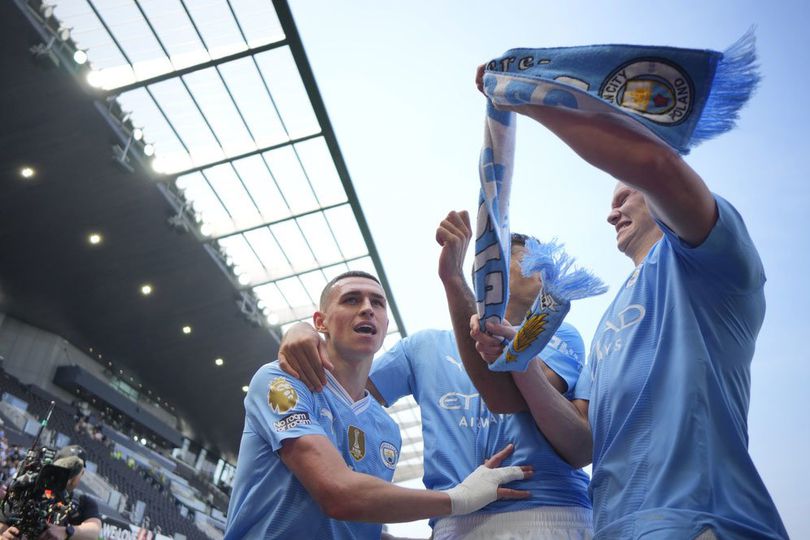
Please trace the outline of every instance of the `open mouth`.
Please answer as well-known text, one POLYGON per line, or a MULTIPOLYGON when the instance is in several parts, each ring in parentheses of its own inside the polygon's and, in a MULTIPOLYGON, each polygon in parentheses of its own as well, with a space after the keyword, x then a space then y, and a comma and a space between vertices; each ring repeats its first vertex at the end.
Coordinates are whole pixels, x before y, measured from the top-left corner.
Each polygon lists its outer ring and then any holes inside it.
POLYGON ((377 335, 377 327, 370 323, 361 323, 357 325, 352 329, 357 333, 369 335, 377 335))
POLYGON ((631 222, 629 221, 624 221, 616 225, 616 231, 617 235, 624 229, 630 226, 631 222))

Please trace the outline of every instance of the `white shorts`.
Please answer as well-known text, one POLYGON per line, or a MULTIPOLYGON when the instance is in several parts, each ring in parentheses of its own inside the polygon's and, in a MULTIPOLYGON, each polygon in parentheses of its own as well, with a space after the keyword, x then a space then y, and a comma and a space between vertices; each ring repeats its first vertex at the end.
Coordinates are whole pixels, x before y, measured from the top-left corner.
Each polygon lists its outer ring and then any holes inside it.
POLYGON ((592 523, 592 513, 590 509, 579 507, 559 507, 547 506, 502 513, 476 513, 468 515, 443 518, 435 522, 433 536, 434 540, 525 540, 589 540, 593 538, 592 523))

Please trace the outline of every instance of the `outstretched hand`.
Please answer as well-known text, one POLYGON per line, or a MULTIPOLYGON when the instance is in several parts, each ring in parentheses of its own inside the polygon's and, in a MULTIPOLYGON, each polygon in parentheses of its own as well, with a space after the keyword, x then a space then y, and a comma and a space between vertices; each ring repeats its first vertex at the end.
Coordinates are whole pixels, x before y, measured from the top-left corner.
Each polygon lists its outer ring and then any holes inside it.
POLYGON ((532 466, 513 466, 497 468, 514 450, 514 445, 509 444, 466 477, 463 482, 444 492, 449 495, 451 502, 451 515, 462 515, 477 511, 497 499, 525 499, 531 495, 528 491, 500 487, 500 485, 514 481, 529 478, 533 473, 532 466))

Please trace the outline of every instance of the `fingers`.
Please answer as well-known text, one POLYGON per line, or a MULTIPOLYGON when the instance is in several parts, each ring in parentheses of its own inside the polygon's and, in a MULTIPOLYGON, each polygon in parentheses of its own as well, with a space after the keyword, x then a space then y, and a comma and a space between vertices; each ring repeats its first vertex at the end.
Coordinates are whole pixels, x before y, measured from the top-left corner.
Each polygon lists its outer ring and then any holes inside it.
POLYGON ((510 443, 505 447, 491 457, 485 462, 485 466, 489 468, 495 468, 499 467, 505 458, 512 454, 514 449, 514 445, 510 443))
POLYGON ((300 374, 294 369, 290 366, 285 354, 279 351, 278 356, 279 363, 279 367, 286 373, 298 379, 302 379, 301 378, 300 374))
POLYGON ((505 323, 501 323, 490 321, 486 321, 486 328, 488 332, 496 336, 500 336, 505 338, 509 340, 513 339, 516 333, 515 328, 511 324, 505 323))
POLYGON ((507 488, 503 488, 501 487, 497 489, 497 496, 499 500, 504 499, 526 499, 531 497, 531 492, 524 490, 518 490, 507 488))
POLYGON ((298 344, 294 347, 288 346, 285 352, 285 357, 289 367, 300 375, 300 379, 311 391, 320 392, 326 383, 326 376, 321 363, 320 352, 320 338, 316 337, 314 343, 312 339, 298 344))
POLYGON ((483 64, 478 67, 476 71, 475 82, 477 88, 482 94, 484 93, 483 78, 484 73, 485 69, 485 65, 483 64))
POLYGON ((446 242, 455 239, 462 240, 466 243, 472 237, 472 232, 469 215, 468 211, 451 211, 440 224, 437 229, 436 236, 437 243, 444 246, 446 242))
POLYGON ((322 340, 318 340, 318 351, 321 362, 324 368, 330 371, 334 371, 334 366, 329 358, 327 350, 326 343, 322 340))

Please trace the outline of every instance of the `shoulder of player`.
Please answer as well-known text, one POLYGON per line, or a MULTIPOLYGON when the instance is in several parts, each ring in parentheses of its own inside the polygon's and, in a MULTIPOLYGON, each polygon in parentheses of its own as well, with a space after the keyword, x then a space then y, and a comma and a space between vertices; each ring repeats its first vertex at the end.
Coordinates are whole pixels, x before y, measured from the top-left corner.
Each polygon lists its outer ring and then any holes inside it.
POLYGON ((288 374, 281 369, 277 361, 263 365, 254 376, 250 386, 251 390, 258 387, 261 392, 265 393, 271 384, 277 383, 283 381, 292 386, 299 395, 310 396, 314 396, 313 392, 309 390, 305 384, 294 376, 288 374))

